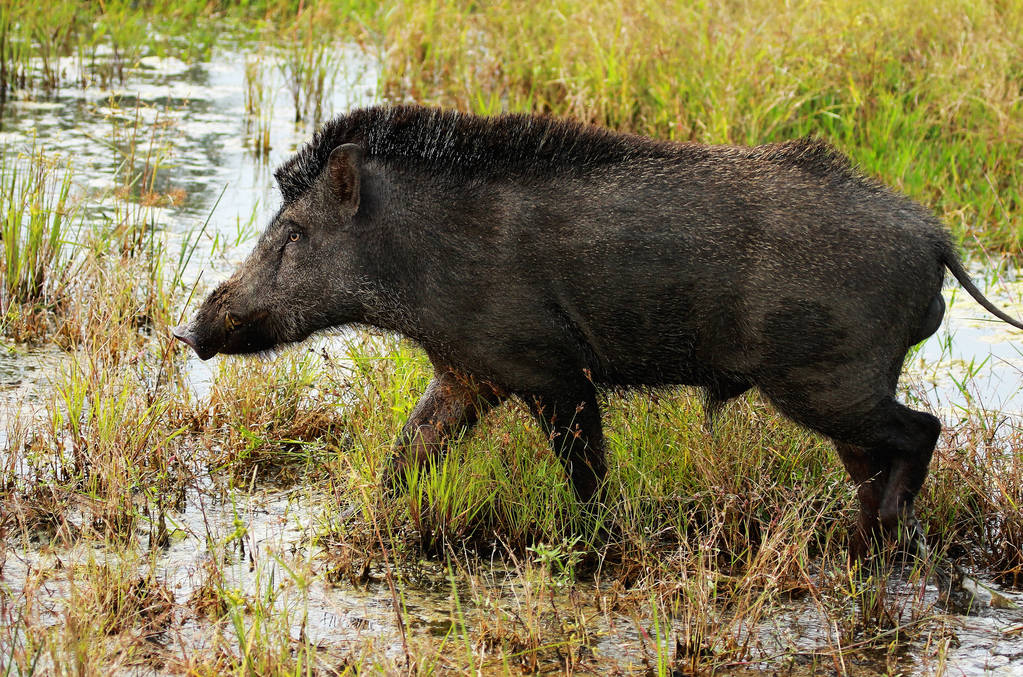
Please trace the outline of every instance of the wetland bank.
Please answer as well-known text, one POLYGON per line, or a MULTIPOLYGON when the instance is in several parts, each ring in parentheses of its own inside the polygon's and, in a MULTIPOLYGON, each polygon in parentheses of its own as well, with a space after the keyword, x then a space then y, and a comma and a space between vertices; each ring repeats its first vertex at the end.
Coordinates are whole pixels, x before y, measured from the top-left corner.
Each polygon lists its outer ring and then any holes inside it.
POLYGON ((918 509, 931 543, 1001 593, 996 605, 970 617, 946 615, 918 572, 898 570, 882 588, 849 573, 844 554, 857 503, 831 445, 789 424, 753 395, 729 407, 714 439, 703 433, 700 400, 687 391, 605 396, 611 491, 596 517, 582 515, 545 441, 522 406, 497 411, 435 470, 413 478, 406 495, 384 498, 378 480, 394 438, 431 373, 424 355, 394 337, 355 332, 321 338, 265 360, 225 358, 201 364, 169 339, 169 331, 244 255, 278 204, 270 173, 327 115, 370 103, 414 101, 478 111, 546 110, 665 138, 752 144, 820 133, 852 156, 866 172, 934 207, 965 246, 985 294, 1018 317, 1023 105, 1019 100, 1023 12, 1010 7, 951 3, 875 6, 850 0, 826 5, 747 2, 713 8, 659 3, 627 10, 596 2, 494 3, 484 12, 459 3, 267 3, 236 11, 201 2, 131 8, 131 4, 4 6, 3 166, 3 440, 0 456, 0 673, 332 674, 350 672, 582 672, 682 674, 1020 674, 1023 664, 1023 555, 1020 339, 949 288, 950 313, 943 328, 908 361, 904 399, 939 416, 945 427, 918 509), (609 542, 596 536, 605 524, 618 534, 609 542))

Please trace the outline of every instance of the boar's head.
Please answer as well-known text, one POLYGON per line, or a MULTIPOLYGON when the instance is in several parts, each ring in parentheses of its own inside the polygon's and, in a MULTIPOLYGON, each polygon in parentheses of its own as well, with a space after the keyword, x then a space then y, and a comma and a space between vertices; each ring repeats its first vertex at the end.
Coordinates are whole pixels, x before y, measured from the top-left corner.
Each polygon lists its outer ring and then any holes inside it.
POLYGON ((231 277, 208 295, 192 322, 173 328, 173 335, 191 347, 201 359, 206 360, 218 353, 235 354, 265 351, 282 344, 301 341, 319 330, 360 320, 360 305, 356 297, 358 276, 355 267, 350 227, 360 208, 360 176, 362 153, 358 145, 346 144, 334 149, 317 177, 300 196, 285 196, 285 204, 263 232, 252 252, 231 277))

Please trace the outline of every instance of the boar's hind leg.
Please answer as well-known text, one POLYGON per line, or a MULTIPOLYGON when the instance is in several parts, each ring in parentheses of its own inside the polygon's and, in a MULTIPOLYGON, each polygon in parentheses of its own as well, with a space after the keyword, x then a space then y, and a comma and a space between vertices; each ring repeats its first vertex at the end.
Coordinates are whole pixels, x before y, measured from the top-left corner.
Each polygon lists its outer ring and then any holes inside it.
POLYGON ((865 400, 841 389, 799 396, 789 384, 782 386, 783 398, 772 397, 772 390, 777 392, 778 382, 766 393, 783 411, 797 421, 829 436, 838 443, 839 452, 854 481, 860 484, 864 524, 869 529, 876 525, 872 520, 876 514, 883 529, 895 534, 900 527, 908 530, 912 540, 903 544, 921 553, 925 550, 920 530, 913 513, 913 502, 923 484, 941 428, 939 421, 932 415, 912 410, 896 401, 889 390, 869 408, 854 404, 865 400))
POLYGON ((889 474, 887 464, 879 462, 869 450, 856 445, 835 441, 835 447, 844 465, 857 487, 857 493, 860 503, 860 510, 857 528, 850 541, 850 557, 855 560, 864 559, 869 553, 872 546, 878 539, 881 532, 880 509, 889 474))
MULTIPOLYGON (((880 503, 876 508, 882 528, 891 533, 896 533, 900 526, 909 530, 913 542, 903 544, 919 550, 921 533, 913 512, 913 501, 923 485, 941 429, 939 419, 929 414, 912 410, 888 396, 863 417, 858 428, 841 430, 841 434, 831 436, 840 442, 845 442, 840 451, 847 466, 853 465, 858 474, 863 472, 849 453, 849 442, 866 448, 873 478, 865 493, 868 503, 863 506, 870 515, 875 509, 875 502, 880 495, 880 503), (873 486, 874 482, 884 487, 879 491, 873 486)), ((854 474, 853 481, 861 481, 854 474)))
POLYGON ((551 446, 563 464, 578 498, 584 502, 590 502, 596 494, 606 473, 600 410, 592 387, 586 387, 579 395, 573 396, 564 394, 546 395, 535 394, 525 398, 533 414, 550 440, 551 446))
POLYGON ((900 429, 896 434, 895 440, 899 453, 892 455, 888 479, 881 502, 880 515, 882 525, 889 530, 895 530, 901 522, 912 530, 913 538, 920 539, 922 535, 913 515, 913 501, 923 485, 941 429, 939 420, 930 414, 915 411, 893 401, 893 411, 900 429))
POLYGON ((927 552, 921 529, 914 515, 913 503, 924 482, 941 427, 939 422, 933 415, 915 411, 889 398, 880 405, 863 423, 864 440, 875 455, 888 461, 888 475, 881 497, 879 516, 882 527, 890 533, 897 534, 901 526, 910 538, 902 544, 921 556, 927 552))
POLYGON ((492 385, 478 382, 470 376, 456 371, 438 368, 434 376, 402 429, 393 454, 392 465, 385 474, 384 484, 387 489, 404 479, 404 469, 410 465, 422 467, 438 458, 443 452, 449 440, 465 432, 477 423, 481 416, 505 399, 504 393, 492 385))

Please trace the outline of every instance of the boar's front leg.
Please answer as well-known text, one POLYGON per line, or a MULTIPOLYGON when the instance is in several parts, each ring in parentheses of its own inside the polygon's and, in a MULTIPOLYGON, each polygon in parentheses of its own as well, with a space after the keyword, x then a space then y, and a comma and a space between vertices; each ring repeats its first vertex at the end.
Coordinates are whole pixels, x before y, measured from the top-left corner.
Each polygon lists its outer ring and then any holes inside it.
POLYGON ((383 483, 386 490, 392 489, 396 483, 404 482, 406 468, 410 466, 424 467, 440 457, 449 441, 468 430, 477 423, 481 416, 504 400, 506 395, 497 387, 456 370, 436 367, 434 376, 403 427, 394 449, 391 464, 385 472, 383 483))
POLYGON ((567 393, 547 394, 534 394, 526 398, 533 414, 547 435, 554 451, 562 462, 578 498, 584 502, 590 502, 597 493, 606 473, 602 427, 600 410, 592 387, 588 387, 573 395, 567 393))

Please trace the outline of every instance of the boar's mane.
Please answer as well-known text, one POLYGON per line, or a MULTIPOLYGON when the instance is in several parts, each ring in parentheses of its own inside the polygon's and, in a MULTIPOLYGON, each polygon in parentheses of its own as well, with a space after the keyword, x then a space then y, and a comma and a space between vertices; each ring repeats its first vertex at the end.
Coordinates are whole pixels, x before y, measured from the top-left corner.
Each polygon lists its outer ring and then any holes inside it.
POLYGON ((362 108, 329 120, 315 133, 311 141, 278 168, 274 173, 286 205, 308 191, 326 164, 331 151, 341 144, 356 143, 363 147, 366 157, 395 161, 406 167, 417 167, 435 174, 462 175, 479 179, 495 176, 539 177, 565 173, 582 174, 603 166, 632 160, 657 159, 673 162, 698 162, 712 157, 716 163, 739 159, 759 161, 766 170, 772 165, 796 166, 830 180, 861 179, 846 157, 821 140, 813 138, 755 147, 709 146, 693 143, 674 143, 614 132, 592 125, 543 115, 510 114, 488 117, 417 106, 362 108))

